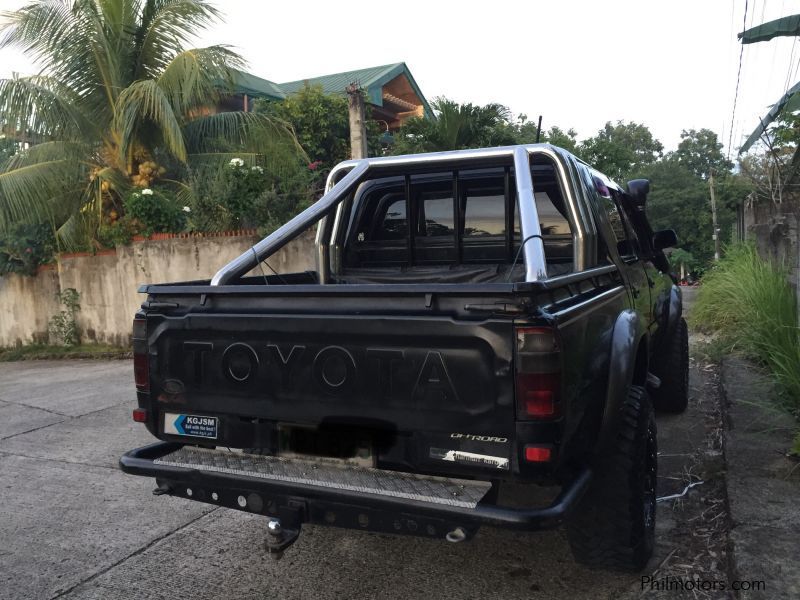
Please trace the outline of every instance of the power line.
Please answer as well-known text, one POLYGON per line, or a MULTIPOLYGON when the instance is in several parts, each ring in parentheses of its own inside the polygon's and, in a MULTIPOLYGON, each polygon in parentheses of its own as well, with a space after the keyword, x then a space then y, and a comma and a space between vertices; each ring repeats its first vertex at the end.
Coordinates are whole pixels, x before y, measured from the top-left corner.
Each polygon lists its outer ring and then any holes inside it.
MULTIPOLYGON (((796 35, 793 39, 793 41, 789 59, 788 68, 785 81, 784 92, 788 91, 789 86, 793 69, 795 53, 795 48, 797 40, 796 35)), ((776 47, 777 47, 777 44, 772 44, 776 47)))
MULTIPOLYGON (((728 148, 727 158, 729 161, 732 148, 734 122, 738 98, 742 65, 744 48, 744 44, 741 44, 738 67, 736 85, 731 121, 731 125, 728 148)), ((746 23, 748 7, 748 0, 745 0, 744 14, 743 19, 743 31, 746 30, 746 23)))

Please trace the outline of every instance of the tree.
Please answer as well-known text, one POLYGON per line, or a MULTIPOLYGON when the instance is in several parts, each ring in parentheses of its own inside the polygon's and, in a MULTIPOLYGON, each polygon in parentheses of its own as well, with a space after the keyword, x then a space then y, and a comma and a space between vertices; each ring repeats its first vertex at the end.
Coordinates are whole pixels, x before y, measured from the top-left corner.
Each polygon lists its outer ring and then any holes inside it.
POLYGON ((565 131, 557 126, 553 126, 544 134, 544 141, 554 145, 565 149, 574 154, 578 152, 577 132, 571 128, 565 131))
POLYGON ((681 141, 672 157, 680 164, 684 166, 696 176, 702 179, 707 178, 710 170, 714 170, 715 174, 723 175, 730 172, 733 168, 733 163, 726 158, 722 151, 723 146, 718 140, 717 133, 705 128, 698 131, 693 129, 681 131, 681 141))
POLYGON ((653 164, 662 156, 663 146, 652 134, 646 126, 632 122, 628 123, 617 121, 616 125, 608 121, 597 135, 582 142, 578 147, 578 153, 583 159, 613 179, 623 181, 636 171, 653 164))
MULTIPOLYGON (((708 181, 692 171, 686 163, 678 159, 676 152, 632 175, 649 179, 651 183, 651 192, 648 197, 647 214, 654 229, 670 228, 676 230, 680 248, 693 256, 692 269, 710 263, 714 254, 713 232, 708 181)), ((736 207, 748 193, 748 183, 740 176, 723 172, 718 175, 715 171, 715 187, 717 202, 718 224, 722 241, 729 241, 736 216, 736 207)), ((713 152, 711 157, 698 157, 699 165, 713 159, 713 152)))
POLYGON ((121 199, 131 186, 147 187, 156 179, 180 178, 187 164, 195 157, 237 150, 237 155, 248 152, 253 156, 293 143, 289 131, 264 115, 240 112, 212 114, 217 101, 232 89, 236 68, 242 66, 242 58, 224 46, 188 49, 183 46, 199 31, 218 18, 220 13, 205 0, 35 0, 17 11, 2 13, 6 22, 1 28, 0 47, 20 47, 42 67, 41 75, 0 80, 0 112, 4 134, 29 143, 30 148, 13 156, 0 173, 0 229, 20 220, 49 222, 59 229, 59 238, 73 243, 95 230, 105 211, 122 210, 121 199))
MULTIPOLYGON (((310 86, 306 85, 296 93, 292 94, 282 101, 257 100, 255 110, 274 117, 292 128, 300 145, 308 156, 316 171, 321 172, 327 171, 338 163, 350 159, 348 102, 345 96, 325 93, 321 85, 310 86)), ((381 153, 380 136, 385 129, 376 122, 369 119, 368 113, 367 130, 369 155, 374 156, 381 153)))

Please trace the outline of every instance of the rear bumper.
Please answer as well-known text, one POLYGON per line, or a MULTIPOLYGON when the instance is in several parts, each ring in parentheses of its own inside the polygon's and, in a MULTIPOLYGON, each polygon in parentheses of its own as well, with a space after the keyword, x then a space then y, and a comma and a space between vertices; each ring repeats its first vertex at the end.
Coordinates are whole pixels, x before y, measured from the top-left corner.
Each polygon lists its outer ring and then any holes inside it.
POLYGON ((582 497, 590 482, 591 473, 587 468, 565 487, 549 506, 533 508, 502 507, 492 503, 485 498, 472 507, 454 506, 406 498, 390 497, 348 489, 266 479, 237 473, 208 471, 199 468, 161 464, 156 461, 180 449, 182 444, 162 442, 129 451, 120 460, 120 467, 125 473, 157 478, 157 492, 259 514, 281 517, 301 524, 306 522, 341 527, 443 538, 447 532, 460 526, 470 536, 482 525, 530 531, 553 528, 561 524, 582 497))

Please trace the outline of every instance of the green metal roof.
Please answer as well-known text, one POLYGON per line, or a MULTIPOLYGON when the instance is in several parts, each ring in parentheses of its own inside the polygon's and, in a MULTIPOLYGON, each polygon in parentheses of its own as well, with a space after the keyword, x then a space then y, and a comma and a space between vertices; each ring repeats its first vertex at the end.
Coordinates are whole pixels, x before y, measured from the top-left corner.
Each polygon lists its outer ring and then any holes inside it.
POLYGON ((397 63, 326 75, 278 84, 281 90, 287 95, 298 92, 306 85, 320 85, 326 93, 344 93, 347 86, 352 83, 356 82, 366 91, 368 103, 378 106, 383 106, 382 86, 401 74, 405 74, 411 86, 423 104, 426 116, 432 116, 431 108, 418 86, 405 63, 397 63))
POLYGON ((281 100, 286 98, 286 93, 277 85, 270 81, 242 71, 237 71, 235 75, 234 88, 234 93, 239 94, 246 94, 252 97, 267 97, 281 100))
POLYGON ((779 36, 795 36, 800 35, 800 14, 796 14, 768 22, 749 29, 738 34, 742 44, 747 44, 768 41, 779 36))

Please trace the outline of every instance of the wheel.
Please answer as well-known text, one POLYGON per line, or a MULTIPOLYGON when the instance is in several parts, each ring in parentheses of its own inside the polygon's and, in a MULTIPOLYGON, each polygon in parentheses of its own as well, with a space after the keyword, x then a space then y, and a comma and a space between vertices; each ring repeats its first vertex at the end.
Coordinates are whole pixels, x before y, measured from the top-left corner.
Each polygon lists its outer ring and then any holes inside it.
POLYGON ((689 389, 689 368, 688 327, 685 319, 681 318, 670 339, 666 341, 664 352, 659 354, 653 370, 661 380, 660 388, 652 391, 653 403, 656 411, 671 413, 681 413, 685 411, 688 405, 689 389))
POLYGON ((653 409, 644 387, 632 386, 623 406, 619 431, 613 444, 595 463, 591 486, 567 523, 567 536, 576 561, 591 567, 627 571, 639 571, 645 567, 653 552, 655 537, 657 458, 656 422, 653 409))

